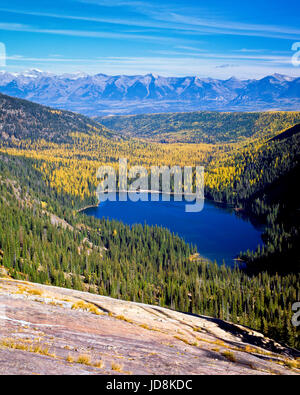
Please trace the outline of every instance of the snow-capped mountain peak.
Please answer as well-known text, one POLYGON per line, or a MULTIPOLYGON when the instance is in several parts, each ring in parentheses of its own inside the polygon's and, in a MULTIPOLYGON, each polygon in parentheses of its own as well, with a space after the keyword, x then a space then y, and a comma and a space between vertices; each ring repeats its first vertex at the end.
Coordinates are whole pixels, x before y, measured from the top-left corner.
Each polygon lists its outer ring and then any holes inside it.
POLYGON ((226 80, 221 80, 196 76, 178 77, 163 77, 151 73, 144 75, 121 75, 111 76, 100 73, 94 75, 90 75, 83 72, 62 74, 58 75, 37 69, 33 69, 22 72, 16 73, 0 71, 0 92, 13 96, 27 99, 42 104, 92 115, 117 114, 126 114, 146 112, 164 112, 202 110, 231 111, 253 111, 273 109, 300 110, 300 78, 291 77, 277 73, 260 79, 241 80, 233 76, 226 80))

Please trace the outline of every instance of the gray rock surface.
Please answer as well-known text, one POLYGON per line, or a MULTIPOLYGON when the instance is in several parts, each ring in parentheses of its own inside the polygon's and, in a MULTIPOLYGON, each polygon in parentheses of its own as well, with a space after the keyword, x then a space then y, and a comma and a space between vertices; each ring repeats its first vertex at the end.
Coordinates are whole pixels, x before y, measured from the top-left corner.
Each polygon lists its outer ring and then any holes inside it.
POLYGON ((208 317, 185 314, 157 306, 145 305, 77 291, 2 278, 0 282, 0 374, 167 374, 250 374, 299 374, 296 358, 300 356, 297 351, 281 345, 250 329, 208 317))

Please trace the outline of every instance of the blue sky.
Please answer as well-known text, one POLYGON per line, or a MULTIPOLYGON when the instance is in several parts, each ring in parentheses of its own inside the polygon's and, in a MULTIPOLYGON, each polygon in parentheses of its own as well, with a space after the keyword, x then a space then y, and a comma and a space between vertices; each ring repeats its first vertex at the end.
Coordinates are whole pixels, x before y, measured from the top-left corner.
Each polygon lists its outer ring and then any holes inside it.
POLYGON ((152 73, 167 76, 197 75, 201 77, 226 78, 234 76, 241 78, 259 78, 269 74, 280 73, 296 76, 300 76, 300 67, 293 66, 291 60, 293 53, 292 44, 300 41, 300 2, 292 0, 281 1, 259 0, 243 1, 205 0, 62 0, 58 1, 40 0, 0 0, 0 40, 6 47, 6 67, 0 67, 8 71, 19 71, 35 68, 56 73, 77 72, 114 74, 143 74, 152 73))

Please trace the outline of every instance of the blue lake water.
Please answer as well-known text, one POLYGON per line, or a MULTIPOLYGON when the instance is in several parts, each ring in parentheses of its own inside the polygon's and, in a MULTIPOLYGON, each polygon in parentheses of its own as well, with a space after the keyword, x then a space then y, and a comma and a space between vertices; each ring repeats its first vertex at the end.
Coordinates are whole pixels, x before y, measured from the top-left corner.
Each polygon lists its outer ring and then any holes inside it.
POLYGON ((234 258, 242 251, 256 249, 257 245, 262 243, 261 234, 263 229, 262 225, 255 224, 248 218, 236 213, 234 209, 205 200, 203 210, 195 213, 189 213, 185 211, 185 204, 191 204, 184 201, 178 202, 171 196, 169 201, 147 201, 140 201, 134 202, 130 200, 126 201, 112 201, 102 202, 99 206, 86 209, 84 213, 100 218, 106 218, 118 220, 130 225, 138 223, 152 225, 157 225, 165 227, 182 237, 187 242, 196 245, 200 255, 212 260, 216 260, 220 264, 225 263, 231 266, 234 262, 234 258))

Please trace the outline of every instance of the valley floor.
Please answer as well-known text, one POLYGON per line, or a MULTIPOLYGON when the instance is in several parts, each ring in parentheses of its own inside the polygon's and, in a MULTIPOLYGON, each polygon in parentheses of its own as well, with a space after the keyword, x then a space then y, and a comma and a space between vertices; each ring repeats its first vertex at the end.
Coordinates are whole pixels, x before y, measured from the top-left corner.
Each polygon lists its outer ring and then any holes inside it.
POLYGON ((124 301, 77 291, 13 280, 9 278, 0 278, 0 374, 167 374, 296 374, 300 372, 296 367, 299 352, 281 346, 277 343, 250 329, 208 317, 184 314, 160 307, 124 301))

